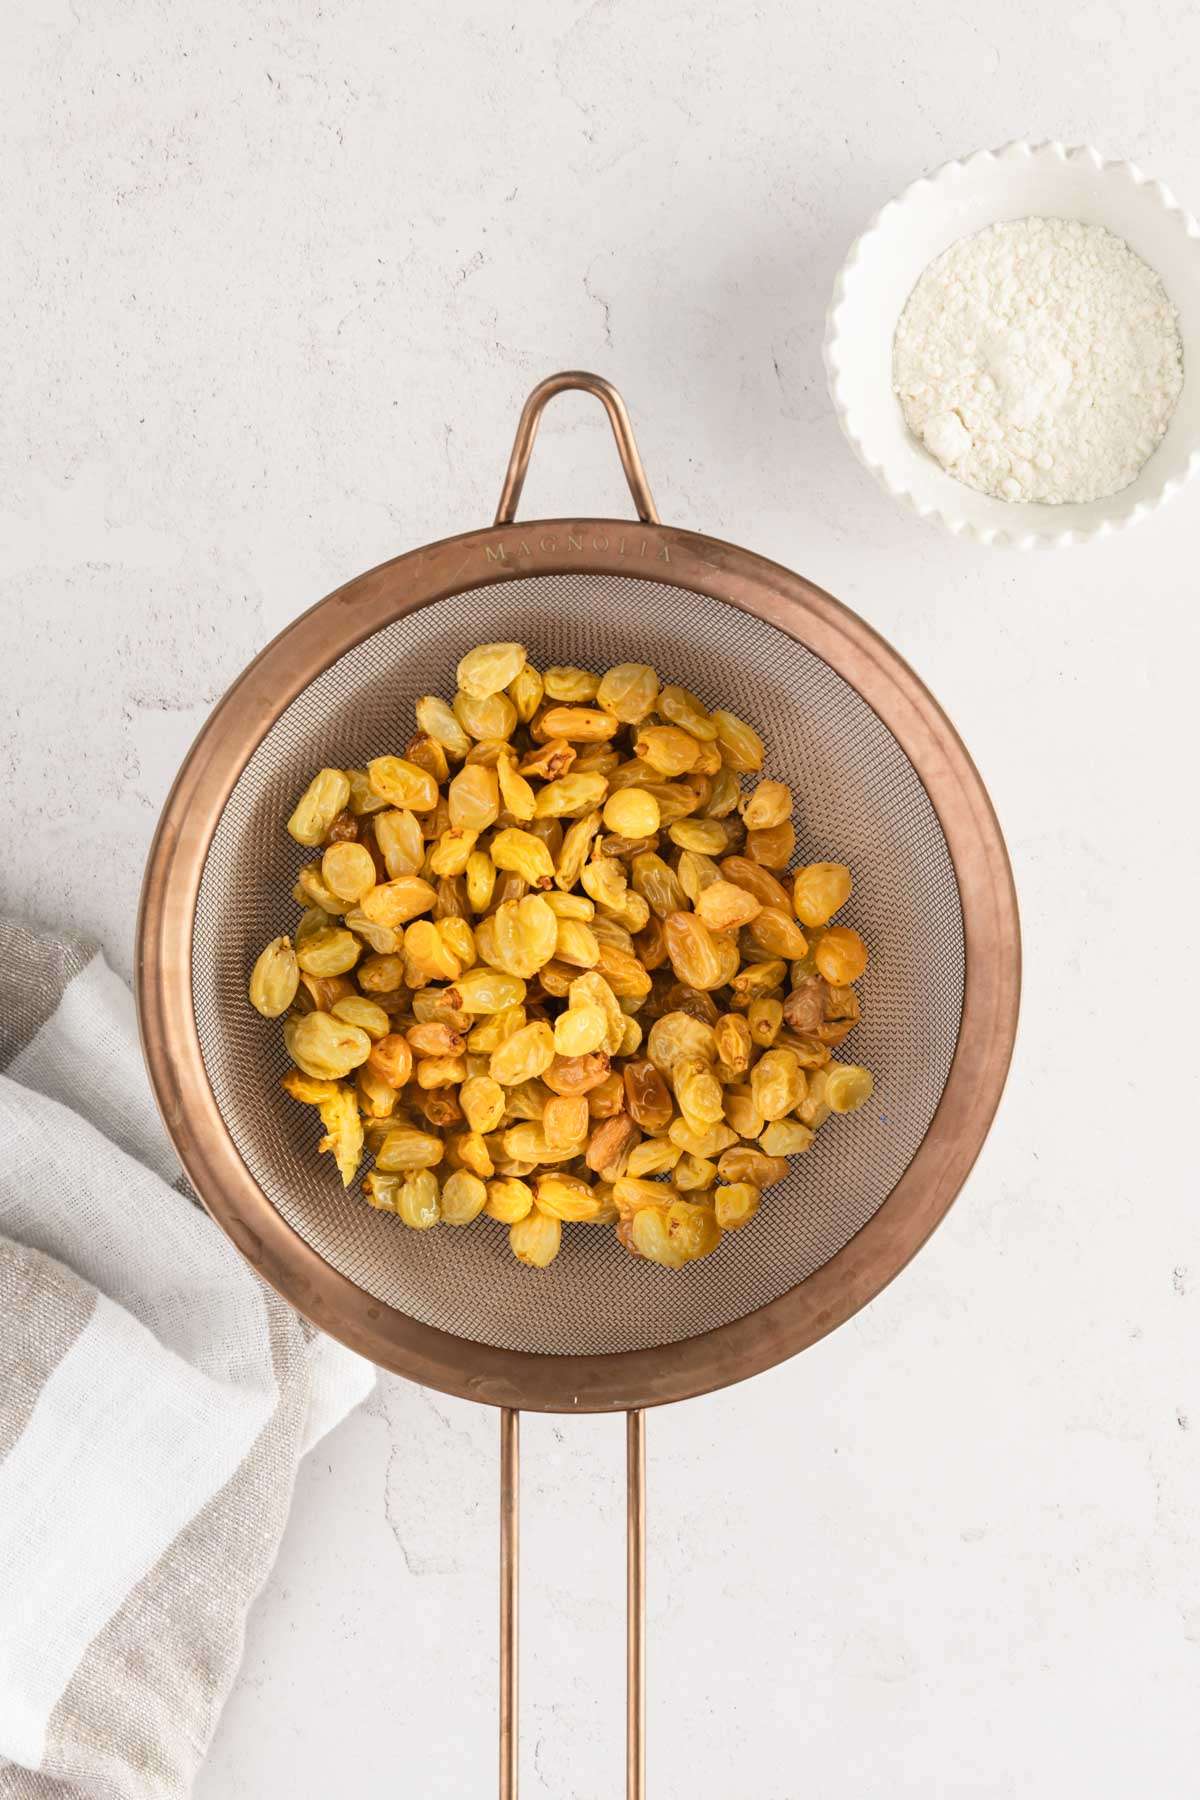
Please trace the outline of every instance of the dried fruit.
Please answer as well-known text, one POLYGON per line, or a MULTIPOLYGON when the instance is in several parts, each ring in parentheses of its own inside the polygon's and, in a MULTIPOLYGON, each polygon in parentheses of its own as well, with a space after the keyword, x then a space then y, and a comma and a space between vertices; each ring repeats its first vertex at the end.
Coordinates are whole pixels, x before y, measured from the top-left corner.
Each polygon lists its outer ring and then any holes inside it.
POLYGON ((367 769, 371 787, 394 807, 420 814, 431 811, 438 805, 438 783, 431 773, 417 764, 395 756, 382 756, 369 761, 367 769))
POLYGON ((600 856, 584 864, 580 879, 585 892, 597 906, 619 909, 627 892, 628 875, 623 864, 615 858, 600 856))
POLYGON ((495 693, 484 698, 460 689, 452 702, 454 715, 467 734, 476 741, 507 740, 516 727, 517 715, 513 701, 504 693, 495 693))
POLYGON ((539 1211, 567 1222, 591 1222, 602 1208, 603 1200, 593 1185, 580 1177, 557 1171, 538 1177, 534 1184, 535 1206, 539 1211))
POLYGON ((571 966, 587 969, 595 967, 600 958, 600 945, 587 923, 577 919, 559 917, 555 950, 556 959, 571 966))
POLYGON ((292 1097, 306 1104, 316 1105, 322 1100, 330 1097, 336 1089, 336 1083, 329 1079, 314 1078, 305 1074, 300 1069, 291 1069, 282 1080, 281 1085, 292 1097))
POLYGON ((366 1032, 373 1045, 389 1034, 390 1022, 387 1014, 381 1006, 364 996, 352 994, 336 1001, 330 1009, 332 1016, 358 1027, 366 1032))
MULTIPOLYGON (((718 946, 717 940, 701 918, 692 912, 674 911, 664 921, 665 940, 671 964, 678 978, 689 986, 703 990, 714 989, 724 984, 732 973, 718 946)), ((737 950, 733 945, 734 969, 737 965, 737 950)))
POLYGON ((791 791, 784 783, 773 780, 765 780, 758 783, 754 790, 739 805, 738 810, 748 830, 770 828, 789 820, 793 810, 793 797, 791 791))
POLYGON ((672 1243, 667 1226, 667 1208, 660 1206, 648 1206, 638 1210, 632 1217, 629 1236, 629 1246, 634 1253, 648 1260, 672 1269, 682 1268, 687 1259, 682 1248, 672 1243))
POLYGON ((323 843, 336 816, 347 807, 350 797, 350 780, 343 770, 324 768, 315 776, 301 797, 287 823, 287 830, 296 841, 308 847, 323 843))
POLYGON ((795 849, 795 831, 789 820, 770 829, 748 831, 746 838, 746 855, 752 861, 770 870, 784 870, 795 849))
POLYGON ((824 1022, 816 1027, 817 1034, 826 1044, 836 1044, 847 1036, 859 1019, 861 1008, 857 991, 851 986, 834 986, 826 985, 824 993, 824 1022))
POLYGON ((318 1109, 325 1131, 317 1145, 318 1153, 332 1153, 344 1187, 349 1187, 355 1177, 362 1157, 364 1137, 361 1119, 354 1090, 339 1083, 331 1094, 318 1102, 318 1109))
POLYGON ((584 895, 563 891, 557 888, 546 890, 541 895, 559 920, 577 920, 586 923, 595 918, 595 907, 593 902, 584 895))
POLYGON ((630 786, 619 790, 608 797, 603 810, 603 822, 609 830, 634 839, 648 837, 658 830, 660 819, 659 803, 653 795, 641 788, 630 786))
POLYGON ((555 885, 565 896, 578 885, 593 840, 600 827, 601 819, 599 812, 594 809, 575 819, 565 833, 557 858, 555 872, 555 885))
POLYGON ((479 645, 460 660, 456 673, 459 689, 476 698, 485 699, 508 687, 516 678, 526 663, 526 651, 523 645, 513 643, 496 643, 479 645))
POLYGON ((722 1153, 718 1163, 718 1171, 724 1181, 734 1184, 746 1182, 760 1189, 773 1185, 786 1179, 791 1167, 784 1156, 767 1154, 749 1145, 739 1145, 731 1148, 722 1153))
POLYGON ((857 1110, 871 1097, 874 1085, 873 1078, 868 1070, 858 1065, 831 1063, 825 1071, 824 1100, 834 1113, 843 1114, 857 1110))
POLYGON ((705 854, 684 850, 678 859, 676 873, 688 899, 695 908, 701 894, 709 887, 721 879, 718 866, 714 860, 705 854))
POLYGON ((249 1001, 264 1018, 273 1019, 285 1013, 295 999, 300 980, 300 971, 295 952, 288 937, 280 937, 268 944, 256 961, 249 983, 249 1001))
POLYGON ((711 929, 717 931, 736 930, 754 920, 762 909, 762 902, 747 889, 722 878, 718 879, 705 886, 695 902, 696 915, 711 929))
POLYGON ((688 904, 687 896, 676 872, 659 856, 652 852, 640 852, 632 857, 631 870, 634 889, 647 900, 650 907, 658 917, 665 920, 671 913, 685 909, 688 904))
POLYGON ((533 1191, 522 1178, 502 1177, 488 1181, 485 1210, 489 1216, 503 1223, 513 1223, 527 1216, 533 1208, 533 1191))
POLYGON ((471 750, 471 741, 447 703, 438 696, 426 695, 417 700, 414 710, 416 721, 422 732, 442 745, 448 755, 458 760, 464 759, 471 750))
POLYGON ((463 964, 445 939, 439 925, 430 920, 418 919, 406 931, 403 944, 404 982, 411 989, 418 989, 431 982, 452 981, 462 973, 463 964))
POLYGON ((747 1182, 733 1182, 716 1188, 714 1196, 714 1212, 717 1225, 724 1231, 738 1229, 750 1221, 758 1210, 761 1199, 760 1189, 747 1182))
POLYGON ((798 1033, 815 1033, 824 1022, 826 986, 821 977, 814 974, 800 982, 783 1000, 783 1016, 788 1027, 798 1033))
POLYGON ((668 778, 683 774, 695 767, 700 755, 700 744, 695 736, 677 726, 644 726, 635 739, 635 754, 652 770, 668 778))
POLYGON ((747 1005, 757 996, 768 995, 778 989, 787 973, 787 965, 782 959, 769 957, 765 960, 746 964, 729 984, 739 1000, 744 1001, 747 1005))
POLYGON ((572 772, 549 782, 536 794, 535 817, 542 818, 578 817, 589 813, 604 798, 608 785, 606 776, 596 772, 572 772))
POLYGON ((766 1122, 759 1109, 751 1085, 742 1083, 731 1083, 723 1090, 723 1110, 725 1120, 741 1139, 751 1140, 759 1136, 766 1122))
POLYGON ((819 862, 781 880, 793 855, 793 792, 782 780, 762 779, 743 798, 739 776, 761 769, 764 747, 753 726, 634 662, 597 674, 561 664, 538 673, 519 644, 495 643, 464 655, 453 700, 422 696, 413 735, 360 770, 321 769, 294 809, 288 830, 320 854, 296 878, 299 923, 264 951, 251 978, 251 1000, 266 1017, 278 1017, 295 1066, 283 1081, 288 1093, 322 1112, 322 1144, 349 1183, 366 1148, 376 1159, 362 1186, 367 1203, 422 1231, 440 1223, 468 1226, 483 1211, 508 1225, 515 1254, 542 1268, 558 1253, 563 1223, 613 1223, 624 1247, 671 1270, 712 1251, 724 1230, 740 1229, 828 1117, 862 1106, 873 1086, 866 1069, 832 1062, 830 1052, 856 1025, 866 949, 855 931, 828 922, 851 893, 847 868, 819 862))
POLYGON ((616 997, 636 999, 650 992, 651 978, 632 951, 625 951, 601 941, 596 969, 616 997))
POLYGON ((532 665, 526 662, 509 684, 507 693, 515 708, 519 721, 526 724, 532 719, 542 701, 544 689, 542 677, 532 665))
POLYGON ((532 833, 513 826, 499 831, 491 840, 490 853, 496 868, 516 874, 531 887, 548 888, 553 884, 554 864, 552 854, 544 841, 532 833))
POLYGON ((774 1160, 781 1160, 807 1150, 813 1142, 814 1131, 808 1126, 794 1119, 782 1119, 768 1124, 760 1135, 759 1142, 763 1151, 774 1160))
POLYGON ((487 1200, 487 1189, 483 1180, 477 1175, 464 1167, 453 1171, 442 1183, 440 1201, 442 1222, 460 1226, 470 1224, 483 1210, 487 1200))
POLYGON ((577 753, 573 746, 564 739, 552 739, 528 752, 518 764, 519 772, 524 776, 552 782, 564 776, 576 761, 577 753))
POLYGON ((724 1099, 721 1085, 712 1071, 712 1066, 702 1058, 684 1057, 677 1062, 673 1074, 674 1091, 682 1113, 690 1122, 705 1125, 720 1122, 724 1117, 724 1099))
POLYGON ((752 1000, 747 1011, 746 1020, 753 1043, 768 1049, 775 1041, 782 1027, 784 1012, 783 1003, 775 997, 760 997, 752 1000))
POLYGON ((543 683, 545 696, 550 699, 575 703, 591 701, 596 698, 599 685, 599 677, 589 670, 568 666, 552 666, 543 670, 543 683))
POLYGON ((844 865, 826 862, 810 864, 796 873, 793 886, 793 901, 796 914, 803 924, 813 927, 824 925, 849 898, 852 890, 851 871, 844 865))
POLYGON ((413 1056, 411 1047, 402 1035, 390 1032, 371 1046, 368 1058, 368 1065, 372 1072, 394 1089, 402 1089, 411 1077, 413 1066, 413 1056))
POLYGON ((364 1178, 363 1193, 368 1204, 377 1210, 394 1213, 402 1178, 397 1174, 382 1173, 376 1169, 372 1171, 364 1178))
POLYGON ((751 1069, 751 1085, 755 1104, 764 1118, 769 1121, 781 1119, 798 1107, 807 1093, 807 1078, 796 1057, 787 1048, 775 1048, 765 1052, 751 1069))
POLYGON ((762 740, 752 727, 728 711, 717 709, 711 716, 716 726, 722 761, 726 766, 739 773, 756 771, 762 767, 765 753, 762 740))
POLYGON ((786 909, 789 904, 789 896, 786 889, 769 870, 747 856, 734 855, 722 859, 720 866, 722 877, 754 895, 763 906, 775 906, 786 909))
POLYGON ((629 1113, 622 1111, 607 1118, 595 1129, 588 1144, 585 1160, 588 1167, 606 1180, 615 1181, 625 1173, 630 1152, 641 1136, 639 1127, 629 1113))
POLYGON ((662 687, 659 697, 657 710, 663 717, 687 731, 695 738, 707 741, 717 740, 717 726, 695 694, 675 683, 662 687))
POLYGON ((782 957, 789 960, 801 958, 808 952, 808 942, 791 913, 781 908, 763 907, 748 925, 750 940, 773 957, 782 957))
POLYGON ((397 1090, 379 1077, 372 1069, 368 1058, 367 1063, 360 1066, 355 1073, 355 1090, 359 1110, 363 1118, 369 1120, 381 1120, 389 1118, 393 1114, 398 1098, 397 1090))
POLYGON ((602 709, 579 706, 559 705, 548 708, 542 715, 536 733, 545 739, 564 739, 570 742, 593 743, 611 738, 619 728, 619 721, 602 709))
POLYGON ((557 1256, 561 1242, 561 1223, 557 1217, 539 1210, 534 1210, 510 1226, 509 1236, 510 1248, 518 1260, 531 1267, 544 1268, 557 1256))
POLYGON ((555 1048, 558 1055, 567 1058, 579 1057, 599 1049, 604 1045, 608 1028, 608 1021, 602 1006, 586 1002, 578 1006, 572 1005, 558 1017, 553 1027, 555 1048))
POLYGON ((555 1055, 554 1038, 550 1026, 542 1021, 534 1021, 515 1032, 490 1055, 489 1072, 492 1078, 503 1086, 510 1087, 543 1074, 553 1063, 555 1055))
POLYGON ((477 763, 468 763, 449 782, 447 797, 451 825, 479 834, 495 822, 500 810, 499 784, 496 770, 477 763))
POLYGON ((402 946, 403 934, 401 928, 377 923, 358 906, 349 908, 343 916, 343 924, 373 952, 383 955, 397 953, 402 946))
POLYGON ((557 1148, 573 1148, 578 1151, 586 1140, 589 1123, 587 1099, 581 1096, 554 1096, 544 1102, 541 1114, 542 1129, 547 1141, 557 1148))
POLYGON ((753 1038, 746 1018, 738 1014, 724 1014, 718 1020, 714 1028, 714 1040, 718 1060, 732 1071, 741 1072, 748 1068, 752 1057, 753 1038))
POLYGON ((352 932, 340 927, 331 926, 317 929, 308 935, 295 953, 298 967, 306 973, 320 978, 346 974, 360 958, 362 946, 352 932))
POLYGON ((376 873, 374 861, 369 851, 362 845, 356 842, 341 840, 331 844, 325 851, 321 865, 321 873, 324 884, 342 901, 352 903, 359 900, 375 885, 376 873))
POLYGON ((625 1091, 621 1072, 611 1069, 603 1080, 590 1089, 588 1095, 589 1114, 595 1119, 607 1119, 625 1110, 625 1091))
POLYGON ((393 879, 408 875, 418 875, 424 860, 425 850, 420 826, 414 814, 406 810, 389 810, 376 815, 373 821, 374 836, 383 857, 388 876, 393 879))
POLYGON ((385 1172, 392 1172, 433 1168, 443 1159, 444 1146, 440 1136, 405 1125, 395 1125, 388 1130, 376 1152, 376 1166, 385 1172))
POLYGON ((480 955, 495 968, 526 981, 536 975, 555 954, 562 924, 539 894, 530 894, 521 899, 503 902, 489 919, 482 922, 477 935, 477 947, 480 955))
POLYGON ((463 1083, 459 1097, 461 1108, 472 1132, 485 1135, 499 1128, 505 1109, 505 1090, 489 1075, 472 1075, 463 1083))
POLYGON ((714 1028, 681 1011, 673 1010, 656 1019, 647 1037, 647 1054, 652 1064, 669 1079, 673 1077, 674 1068, 681 1058, 695 1056, 714 1062, 718 1059, 714 1028))
POLYGON ((350 789, 349 806, 352 815, 360 820, 385 808, 386 802, 370 787, 369 778, 364 770, 355 769, 346 771, 350 789))
POLYGON ((371 1040, 365 1031, 326 1012, 316 1011, 300 1017, 293 1016, 285 1020, 283 1031, 285 1044, 292 1059, 304 1073, 319 1079, 341 1080, 366 1060, 371 1052, 371 1040))
POLYGON ((680 1199, 672 1202, 667 1210, 666 1221, 668 1241, 685 1262, 699 1259, 711 1253, 718 1245, 721 1233, 712 1206, 699 1202, 691 1202, 680 1199))
POLYGON ((544 1084, 557 1094, 586 1094, 592 1092, 610 1076, 610 1058, 602 1052, 567 1058, 558 1056, 543 1074, 544 1084))
POLYGON ((668 835, 672 843, 686 851, 714 857, 722 854, 729 849, 729 829, 719 820, 684 817, 669 826, 668 835))
POLYGON ((414 1230, 427 1230, 436 1225, 441 1216, 438 1178, 428 1169, 421 1169, 408 1174, 402 1181, 396 1194, 395 1212, 405 1225, 414 1230))
POLYGON ((648 1138, 635 1145, 630 1152, 625 1172, 632 1177, 645 1177, 653 1174, 669 1172, 674 1168, 684 1154, 678 1146, 660 1138, 648 1138))
POLYGON ((609 669, 599 683, 595 697, 598 705, 624 724, 637 724, 653 711, 659 692, 657 673, 647 664, 625 663, 609 669))
POLYGON ((859 979, 867 967, 868 953, 864 941, 856 931, 846 926, 833 926, 823 931, 815 946, 813 953, 817 968, 826 981, 835 986, 847 985, 859 979))

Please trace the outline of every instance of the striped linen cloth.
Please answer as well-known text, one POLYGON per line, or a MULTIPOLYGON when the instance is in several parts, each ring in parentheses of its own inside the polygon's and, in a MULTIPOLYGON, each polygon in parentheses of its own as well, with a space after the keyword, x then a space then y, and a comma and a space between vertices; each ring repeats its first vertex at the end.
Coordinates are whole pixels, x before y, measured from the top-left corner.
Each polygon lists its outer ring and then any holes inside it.
POLYGON ((140 1054, 131 995, 92 947, 45 936, 0 918, 0 1796, 26 1800, 150 1800, 187 1794, 237 1670, 248 1609, 271 1568, 289 1507, 298 1458, 370 1391, 373 1367, 314 1331, 257 1278, 191 1198, 156 1114, 140 1054))

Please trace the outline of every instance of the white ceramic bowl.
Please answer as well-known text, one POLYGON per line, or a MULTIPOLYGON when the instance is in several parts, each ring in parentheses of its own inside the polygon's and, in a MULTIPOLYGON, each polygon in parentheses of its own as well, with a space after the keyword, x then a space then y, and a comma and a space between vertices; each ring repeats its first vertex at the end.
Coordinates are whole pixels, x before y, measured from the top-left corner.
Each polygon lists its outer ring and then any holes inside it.
POLYGON ((947 164, 931 176, 917 180, 879 213, 852 247, 835 285, 827 317, 825 356, 831 399, 854 451, 888 491, 954 533, 968 533, 983 543, 1026 547, 1080 543, 1142 519, 1176 492, 1200 464, 1200 228, 1162 183, 1150 180, 1131 163, 1105 160, 1093 148, 1020 142, 947 164), (908 431, 892 381, 893 340, 898 319, 917 280, 930 261, 952 243, 993 223, 1035 215, 1069 217, 1104 226, 1125 240, 1161 277, 1178 312, 1184 359, 1184 386, 1165 437, 1131 485, 1107 499, 1069 504, 1009 503, 978 492, 953 479, 908 431))

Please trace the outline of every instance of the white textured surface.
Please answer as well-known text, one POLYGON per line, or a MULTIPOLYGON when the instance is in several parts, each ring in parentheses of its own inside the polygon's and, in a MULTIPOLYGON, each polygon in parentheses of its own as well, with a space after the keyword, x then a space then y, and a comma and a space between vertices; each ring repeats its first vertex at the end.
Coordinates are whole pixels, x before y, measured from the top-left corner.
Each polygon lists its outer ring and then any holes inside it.
MULTIPOLYGON (((663 517, 739 540, 802 570, 863 611, 917 666, 965 732, 1008 830, 1025 916, 1028 982, 1019 1057, 1000 1122, 956 1211, 918 1262, 861 1318, 788 1368, 651 1421, 651 1792, 657 1800, 891 1800, 898 1792, 989 1800, 1191 1800, 1200 1756, 1200 1404, 1191 904, 1200 875, 1195 826, 1195 504, 1187 497, 1131 535, 1033 561, 943 538, 896 507, 849 455, 824 393, 820 324, 836 267, 864 221, 921 169, 1021 131, 1101 144, 1166 177, 1185 205, 1200 201, 1200 18, 1186 4, 933 7, 579 3, 136 6, 47 0, 9 11, 1 86, 5 138, 0 687, 0 903, 94 932, 128 969, 138 874, 171 772, 215 697, 257 646, 321 592, 391 553, 489 518, 522 396, 556 366, 597 366, 626 391, 663 517)), ((283 1556, 253 1619, 245 1668, 198 1791, 201 1800, 487 1794, 493 1782, 496 1425, 493 1416, 389 1382, 304 1467, 283 1556)), ((526 1424, 525 1794, 603 1800, 621 1790, 621 1424, 531 1420, 526 1424)), ((578 399, 548 418, 528 486, 528 514, 624 506, 603 422, 578 399)))

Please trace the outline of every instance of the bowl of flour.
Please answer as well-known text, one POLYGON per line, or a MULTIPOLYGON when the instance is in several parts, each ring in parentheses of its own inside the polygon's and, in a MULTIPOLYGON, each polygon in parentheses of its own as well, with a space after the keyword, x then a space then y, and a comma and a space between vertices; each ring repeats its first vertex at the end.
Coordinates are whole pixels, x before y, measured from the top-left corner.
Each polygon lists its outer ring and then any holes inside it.
POLYGON ((1175 493, 1200 463, 1200 376, 1200 303, 1200 229, 1162 185, 1090 149, 1020 143, 949 164, 887 205, 853 247, 834 287, 824 346, 831 396, 851 446, 885 487, 924 516, 985 543, 1027 547, 1079 543, 1137 521, 1175 493))

